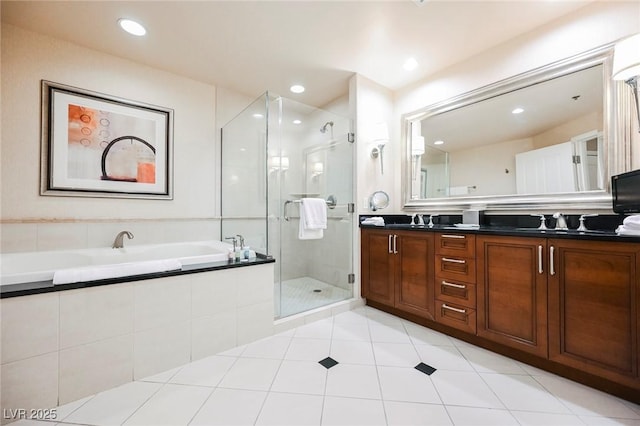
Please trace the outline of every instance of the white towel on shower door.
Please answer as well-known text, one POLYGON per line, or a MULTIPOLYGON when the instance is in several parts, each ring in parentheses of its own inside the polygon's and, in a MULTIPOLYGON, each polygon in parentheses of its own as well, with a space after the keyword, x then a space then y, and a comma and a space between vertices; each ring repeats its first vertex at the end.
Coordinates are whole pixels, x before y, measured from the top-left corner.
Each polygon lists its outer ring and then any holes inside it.
POLYGON ((326 229, 327 223, 326 200, 319 198, 303 198, 301 201, 300 214, 299 235, 299 239, 303 240, 312 239, 319 239, 323 238, 323 229, 326 229))

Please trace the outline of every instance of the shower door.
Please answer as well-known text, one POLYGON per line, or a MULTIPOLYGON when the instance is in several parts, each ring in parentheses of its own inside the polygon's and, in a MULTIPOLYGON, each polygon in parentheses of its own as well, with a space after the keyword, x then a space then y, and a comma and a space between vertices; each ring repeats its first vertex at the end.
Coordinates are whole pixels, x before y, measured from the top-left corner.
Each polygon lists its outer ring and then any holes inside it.
MULTIPOLYGON (((349 132, 349 120, 317 109, 309 118, 310 123, 305 132, 298 131, 298 136, 282 132, 280 158, 288 158, 289 168, 280 178, 280 204, 281 208, 280 229, 279 277, 276 281, 276 316, 281 318, 351 298, 353 293, 353 175, 354 149, 353 138, 349 132), (301 198, 323 198, 327 203, 327 226, 321 239, 303 240, 298 238, 299 233, 301 198)), ((283 105, 283 117, 287 115, 288 110, 286 101, 283 105)))

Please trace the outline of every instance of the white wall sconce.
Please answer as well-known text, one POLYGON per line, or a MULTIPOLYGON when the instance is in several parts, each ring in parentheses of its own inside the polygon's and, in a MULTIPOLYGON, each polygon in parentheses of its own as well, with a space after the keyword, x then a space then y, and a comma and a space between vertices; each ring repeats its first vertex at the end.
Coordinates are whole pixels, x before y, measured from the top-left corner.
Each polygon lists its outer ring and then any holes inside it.
POLYGON ((374 129, 374 136, 373 140, 376 145, 371 151, 371 158, 375 159, 380 157, 380 162, 381 174, 384 174, 383 159, 383 151, 386 144, 389 140, 389 132, 388 127, 386 123, 382 122, 377 124, 374 129))
POLYGON ((289 169, 289 158, 285 156, 281 157, 276 156, 271 158, 269 162, 269 166, 270 172, 276 172, 281 171, 283 172, 289 169))
POLYGON ((632 88, 635 101, 636 110, 638 118, 638 129, 640 133, 640 106, 638 88, 638 82, 640 78, 640 33, 616 43, 614 51, 613 68, 612 74, 614 80, 623 80, 632 88))

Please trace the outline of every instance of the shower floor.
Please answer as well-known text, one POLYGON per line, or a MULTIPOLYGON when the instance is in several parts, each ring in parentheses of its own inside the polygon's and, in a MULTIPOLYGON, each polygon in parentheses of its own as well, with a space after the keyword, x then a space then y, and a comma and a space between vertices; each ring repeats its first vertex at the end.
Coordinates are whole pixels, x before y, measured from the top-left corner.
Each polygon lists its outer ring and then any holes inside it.
POLYGON ((347 299, 351 297, 351 291, 325 283, 321 281, 308 277, 303 277, 284 281, 281 284, 280 318, 281 318, 347 299), (320 292, 314 291, 315 290, 320 290, 320 292))

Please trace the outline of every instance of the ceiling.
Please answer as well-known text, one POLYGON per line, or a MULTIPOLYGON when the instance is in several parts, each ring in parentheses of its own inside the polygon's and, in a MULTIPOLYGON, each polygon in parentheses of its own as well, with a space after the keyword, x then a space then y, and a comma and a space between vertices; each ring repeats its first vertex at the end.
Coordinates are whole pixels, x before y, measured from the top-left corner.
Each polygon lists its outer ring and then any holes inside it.
POLYGON ((585 6, 595 0, 467 1, 443 0, 426 0, 422 5, 410 0, 376 1, 152 1, 1 1, 2 21, 157 68, 256 97, 267 90, 316 106, 322 106, 347 93, 349 77, 358 73, 392 90, 398 89, 585 6), (134 37, 122 32, 116 24, 121 17, 136 19, 148 29, 146 37, 134 37), (419 62, 418 68, 410 73, 402 68, 404 61, 413 56, 419 62), (294 83, 303 84, 307 90, 299 95, 289 93, 288 88, 294 83))

